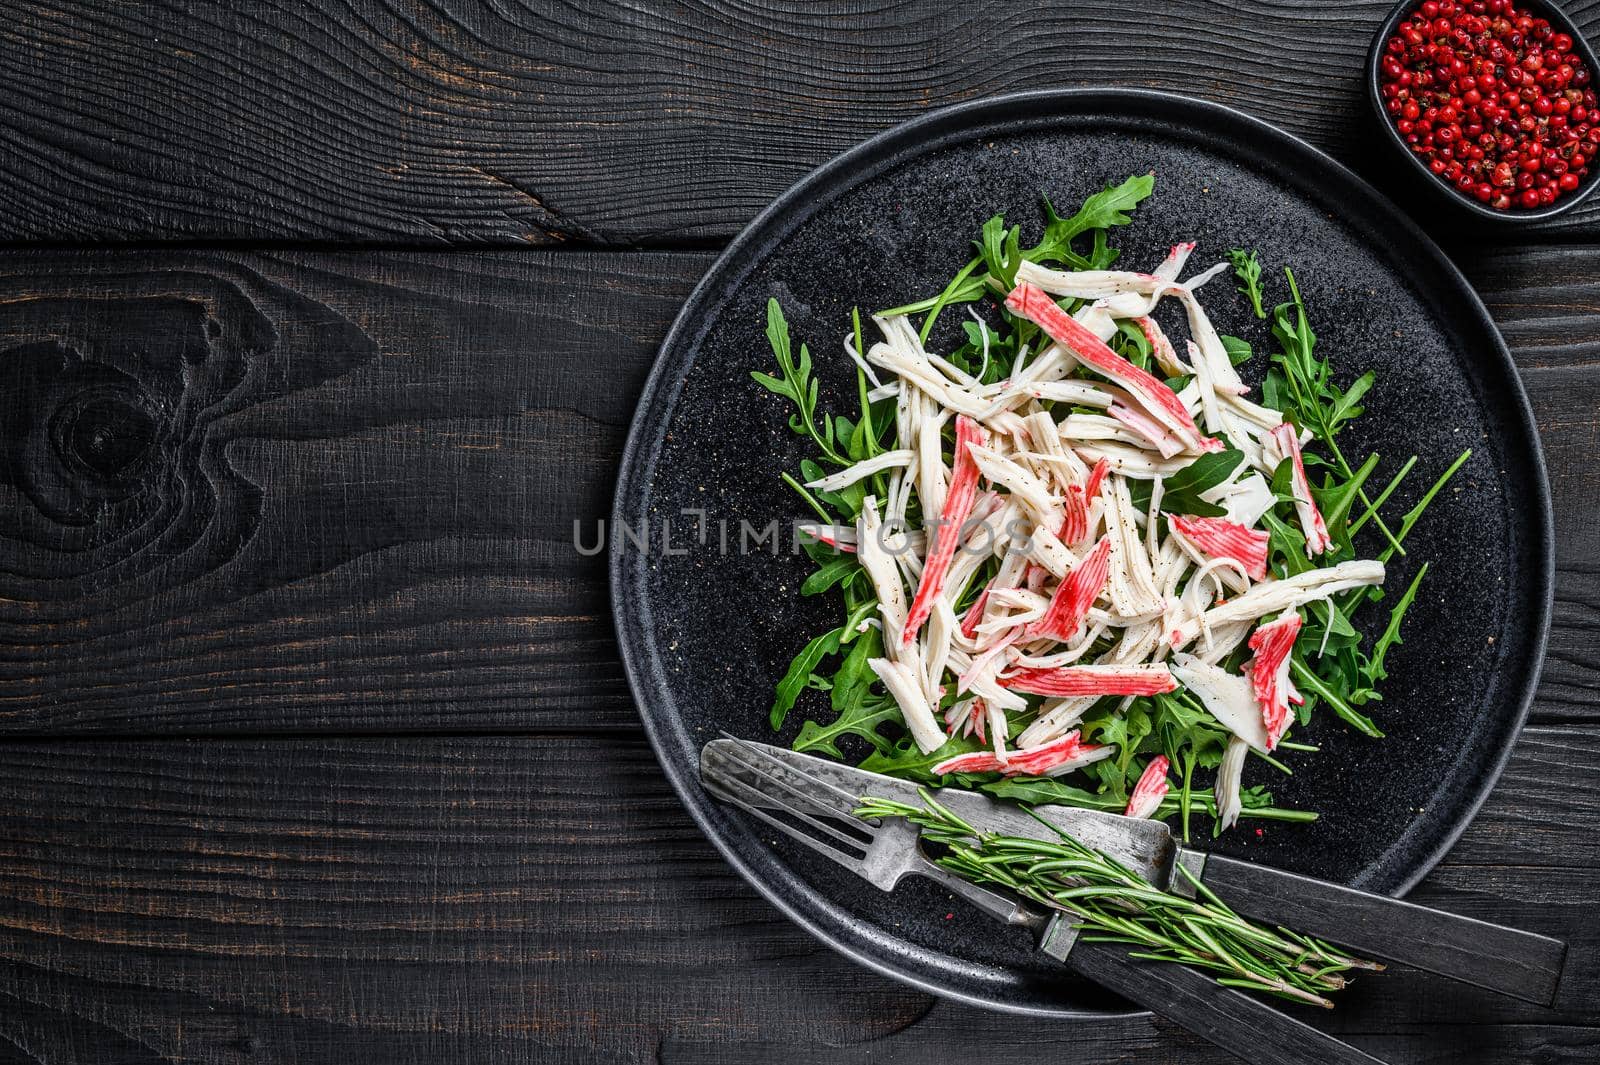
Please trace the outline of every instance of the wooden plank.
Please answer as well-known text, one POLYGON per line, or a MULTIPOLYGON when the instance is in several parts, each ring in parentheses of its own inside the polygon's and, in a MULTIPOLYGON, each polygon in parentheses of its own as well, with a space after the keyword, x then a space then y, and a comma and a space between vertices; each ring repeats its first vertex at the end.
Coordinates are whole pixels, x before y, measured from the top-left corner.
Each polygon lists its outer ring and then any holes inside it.
MULTIPOLYGON (((615 737, 19 742, 0 744, 0 1040, 27 1062, 375 1061, 710 1062, 758 1061, 959 1062, 988 1045, 998 1058, 1171 1062, 1229 1061, 1192 1038, 1140 1020, 1091 1025, 998 1019, 903 988, 819 947, 740 882, 683 814, 641 740, 615 737)), ((1531 730, 1502 785, 1456 851, 1415 897, 1571 938, 1572 959, 1554 1012, 1494 998, 1407 971, 1367 979, 1325 1023, 1397 1061, 1465 1061, 1485 1046, 1504 1051, 1490 1059, 1579 1062, 1600 1046, 1600 931, 1589 918, 1600 849, 1592 830, 1600 798, 1590 767, 1600 755, 1600 729, 1585 726, 1531 730)))
POLYGON ((8 256, 0 271, 0 419, 10 429, 0 483, 0 715, 10 731, 189 729, 205 731, 611 725, 634 721, 616 657, 605 593, 604 560, 574 550, 574 522, 605 515, 626 429, 655 345, 705 261, 704 255, 453 256, 31 253, 8 256))
MULTIPOLYGON (((775 5, 606 0, 579 5, 544 0, 515 7, 483 0, 393 0, 301 6, 67 3, 13 5, 0 31, 0 77, 9 105, 0 116, 0 239, 79 241, 243 238, 418 243, 654 243, 728 236, 813 166, 877 132, 941 106, 992 94, 1049 87, 1115 85, 1183 92, 1235 106, 1299 134, 1395 188, 1395 162, 1376 138, 1360 85, 1366 49, 1390 2, 1167 0, 1156 13, 1111 0, 1047 6, 1013 0, 971 6, 919 0, 885 6, 840 2, 775 5)), ((1600 5, 1569 5, 1592 35, 1600 26, 1600 5)), ((1599 204, 1563 228, 1594 234, 1599 204)), ((1435 218, 1443 232, 1460 220, 1435 218)))
MULTIPOLYGON (((41 251, 9 255, 0 266, 0 409, 9 456, 0 469, 0 729, 16 734, 628 728, 635 720, 611 637, 603 563, 573 549, 573 521, 592 524, 605 515, 628 420, 658 341, 708 254, 126 253, 41 251), (66 413, 77 417, 78 433, 52 437, 66 413)), ((1538 720, 1594 719, 1600 598, 1594 595, 1600 512, 1600 376, 1593 372, 1599 299, 1592 247, 1546 247, 1486 257, 1472 268, 1515 348, 1543 429, 1556 499, 1559 605, 1538 720)))
POLYGON ((1600 719, 1600 658, 1594 650, 1600 626, 1600 468, 1593 458, 1600 452, 1600 278, 1594 268, 1600 261, 1600 247, 1559 245, 1517 248, 1482 256, 1462 247, 1459 256, 1511 347, 1539 426, 1554 502, 1557 576, 1553 625, 1536 711, 1540 719, 1600 719))

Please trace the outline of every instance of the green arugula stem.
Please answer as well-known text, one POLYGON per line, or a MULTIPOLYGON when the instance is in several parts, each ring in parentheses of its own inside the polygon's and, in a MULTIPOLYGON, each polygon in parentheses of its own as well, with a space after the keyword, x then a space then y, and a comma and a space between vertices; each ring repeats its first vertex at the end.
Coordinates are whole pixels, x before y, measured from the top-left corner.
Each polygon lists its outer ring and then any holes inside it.
POLYGON ((1352 707, 1297 655, 1291 659, 1291 669, 1297 682, 1326 702, 1340 718, 1367 736, 1374 738, 1383 738, 1384 734, 1371 720, 1352 707))
POLYGON ((1373 501, 1368 505, 1366 510, 1349 524, 1349 530, 1353 535, 1371 518, 1375 516, 1390 496, 1415 466, 1418 460, 1417 456, 1412 455, 1373 501))
POLYGON ((786 471, 781 474, 783 481, 798 493, 812 509, 825 523, 832 524, 836 523, 836 518, 828 512, 803 484, 786 471))
POLYGON ((926 344, 938 315, 954 298, 961 286, 978 266, 982 265, 983 261, 981 256, 972 259, 956 274, 936 300, 926 316, 919 331, 919 339, 921 343, 926 344))

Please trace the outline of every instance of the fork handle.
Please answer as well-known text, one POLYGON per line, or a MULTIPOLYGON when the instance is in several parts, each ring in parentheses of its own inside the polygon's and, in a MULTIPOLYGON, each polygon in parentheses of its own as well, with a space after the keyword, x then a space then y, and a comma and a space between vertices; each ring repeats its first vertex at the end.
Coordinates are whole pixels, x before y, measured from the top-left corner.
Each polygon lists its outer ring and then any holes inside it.
MULTIPOLYGON (((1131 959, 1126 945, 1078 940, 1069 944, 1062 960, 1069 969, 1233 1053, 1251 1065, 1385 1065, 1376 1058, 1240 990, 1224 986, 1202 972, 1174 963, 1131 959)), ((1050 945, 1052 934, 1066 925, 1058 916, 1041 945, 1047 953, 1061 957, 1050 945)))
POLYGON ((1543 1006, 1553 1004, 1567 945, 1558 940, 1211 853, 1206 857, 1201 881, 1240 914, 1343 945, 1368 955, 1411 966, 1543 1006))

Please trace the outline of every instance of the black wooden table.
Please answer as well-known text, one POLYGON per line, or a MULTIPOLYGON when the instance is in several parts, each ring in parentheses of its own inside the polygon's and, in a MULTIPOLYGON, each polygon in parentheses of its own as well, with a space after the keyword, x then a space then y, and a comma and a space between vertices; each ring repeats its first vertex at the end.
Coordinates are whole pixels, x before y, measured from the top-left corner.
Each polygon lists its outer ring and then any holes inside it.
MULTIPOLYGON (((611 638, 602 561, 572 550, 573 524, 603 515, 633 403, 667 323, 719 246, 801 173, 871 133, 940 105, 1011 89, 1107 83, 1171 89, 1231 104, 1290 129, 1394 189, 1357 89, 1365 45, 1388 5, 1315 0, 945 4, 929 0, 661 3, 374 0, 314 5, 21 3, 0 3, 0 574, 0 1063, 363 1062, 1222 1062, 1228 1058, 1164 1022, 1027 1023, 933 1000, 849 963, 809 940, 736 879, 679 809, 641 736, 611 638)), ((1555 499, 1558 553, 1556 622, 1537 706, 1504 779, 1470 830, 1415 898, 1572 940, 1559 1006, 1537 1010, 1408 972, 1360 985, 1326 1023, 1394 1062, 1588 1062, 1600 1059, 1600 842, 1600 694, 1600 201, 1546 232, 1505 240, 1416 209, 1479 287, 1512 347, 1543 430, 1555 499)), ((1600 33, 1600 2, 1567 5, 1600 33)))

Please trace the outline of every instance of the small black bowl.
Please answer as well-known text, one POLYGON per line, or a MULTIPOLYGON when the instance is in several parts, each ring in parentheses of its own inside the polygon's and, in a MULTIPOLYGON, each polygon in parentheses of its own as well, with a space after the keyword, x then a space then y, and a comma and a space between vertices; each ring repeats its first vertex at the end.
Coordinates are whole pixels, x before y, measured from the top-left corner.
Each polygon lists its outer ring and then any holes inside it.
MULTIPOLYGON (((1578 188, 1560 197, 1552 205, 1531 209, 1515 207, 1502 211, 1489 207, 1433 174, 1421 157, 1406 143, 1386 109, 1380 90, 1379 68, 1384 48, 1400 21, 1420 6, 1423 0, 1402 0, 1392 11, 1376 33, 1368 55, 1366 77, 1368 97, 1374 112, 1389 141, 1439 199, 1447 200, 1480 218, 1503 225, 1546 221, 1569 211, 1588 198, 1600 184, 1600 158, 1591 163, 1590 171, 1578 188)), ((1586 65, 1593 79, 1600 79, 1600 65, 1593 50, 1571 18, 1555 4, 1544 0, 1517 0, 1518 6, 1548 20, 1557 31, 1569 35, 1573 41, 1572 53, 1586 65)))

